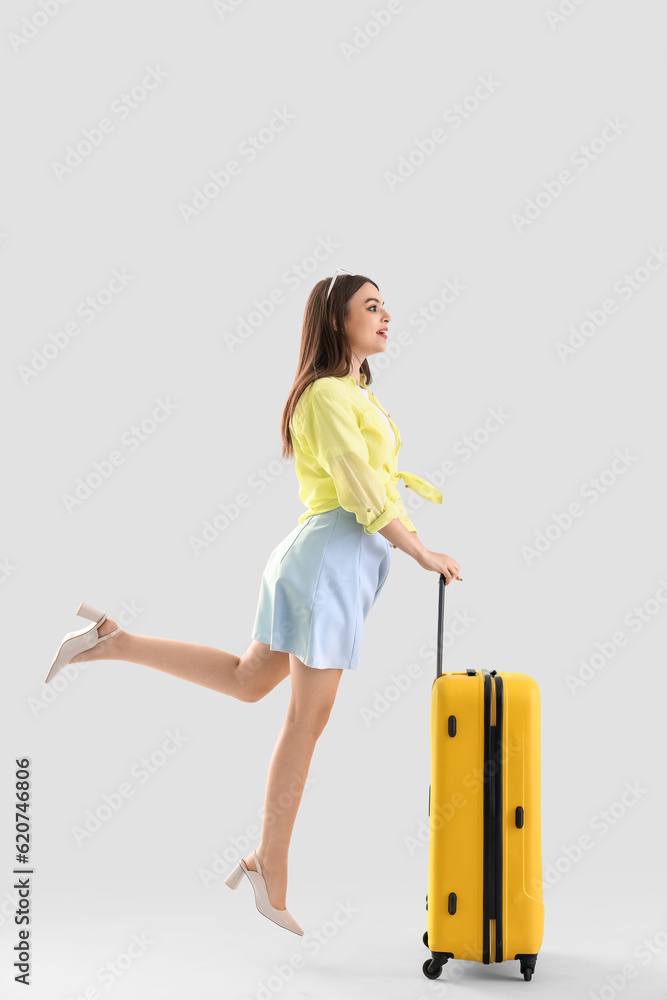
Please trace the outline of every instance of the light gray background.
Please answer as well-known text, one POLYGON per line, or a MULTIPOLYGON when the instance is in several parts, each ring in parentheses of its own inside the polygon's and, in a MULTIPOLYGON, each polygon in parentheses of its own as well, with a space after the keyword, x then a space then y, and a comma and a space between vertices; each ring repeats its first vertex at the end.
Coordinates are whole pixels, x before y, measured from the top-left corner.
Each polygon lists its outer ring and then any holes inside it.
POLYGON ((41 6, 8 0, 2 12, 3 162, 0 262, 4 290, 3 437, 3 778, 0 969, 3 996, 24 995, 12 978, 13 761, 32 757, 34 998, 184 998, 516 996, 663 997, 667 949, 664 863, 665 553, 664 264, 637 273, 638 289, 626 302, 614 285, 666 244, 664 10, 660 3, 587 0, 550 25, 558 2, 395 3, 391 22, 348 60, 343 49, 385 4, 243 1, 218 12, 212 3, 70 2, 14 51, 11 40, 41 6), (258 915, 248 883, 232 895, 222 883, 235 858, 254 846, 267 768, 288 704, 289 680, 252 706, 134 664, 100 661, 48 692, 42 681, 63 633, 82 626, 74 611, 82 599, 124 618, 131 631, 203 642, 241 654, 250 642, 261 573, 270 552, 302 513, 293 463, 280 462, 279 417, 295 373, 304 305, 313 284, 339 266, 374 277, 392 315, 386 356, 372 363, 374 390, 402 431, 399 467, 431 479, 451 460, 442 507, 401 491, 424 544, 458 559, 464 580, 447 588, 447 626, 459 615, 472 621, 447 649, 445 669, 484 668, 531 673, 542 695, 542 810, 546 924, 534 981, 521 987, 517 961, 489 967, 453 962, 435 984, 423 977, 427 846, 409 847, 428 821, 430 692, 435 669, 437 578, 397 549, 386 587, 366 624, 360 670, 343 676, 332 717, 317 746, 292 840, 287 906, 308 932, 340 926, 317 950, 258 915), (105 288, 115 268, 134 276, 124 291, 26 383, 20 372, 76 314, 78 303, 105 288), (188 225, 178 207, 235 156, 242 172, 188 225), (115 130, 62 181, 52 164, 106 116, 115 130), (128 779, 135 794, 80 847, 71 831, 128 779), (116 448, 125 462, 70 514, 61 498, 116 448), (198 556, 189 539, 241 492, 250 496, 249 507, 198 556), (511 218, 568 166, 574 181, 519 233, 511 218), (385 176, 439 125, 447 138, 393 191, 385 176), (285 292, 283 303, 232 351, 224 338, 275 288, 285 292), (555 348, 611 297, 618 310, 564 362, 555 348), (268 125, 275 107, 295 117, 251 163, 237 154, 240 142, 268 125), (167 76, 124 121, 109 109, 140 81, 150 66, 167 76), (177 408, 134 453, 122 435, 150 414, 159 397, 177 408), (523 550, 575 501, 583 513, 530 563, 523 550), (143 785, 131 768, 160 748, 170 730, 188 738, 143 785), (628 641, 573 692, 566 680, 621 630, 628 641), (421 331, 410 317, 438 297, 447 279, 467 288, 421 331), (98 969, 124 955, 134 934, 151 942, 111 986, 97 978, 98 969), (442 115, 473 94, 481 76, 497 84, 458 129, 442 115), (602 134, 607 118, 623 126, 584 172, 569 157, 602 134), (293 288, 283 274, 308 260, 321 239, 337 246, 293 288), (200 875, 218 856, 233 860, 206 889, 200 875), (484 435, 484 421, 498 407, 507 415, 499 430, 484 435), (277 970, 298 953, 305 962, 286 983, 277 970), (597 476, 607 484, 594 503, 581 492, 597 476), (468 462, 459 452, 466 434, 481 442, 468 462), (648 620, 635 632, 626 616, 643 605, 648 620), (366 723, 363 713, 387 695, 386 709, 366 723), (413 665, 410 685, 397 696, 393 683, 413 665), (617 449, 633 459, 610 474, 617 449), (640 790, 619 806, 627 782, 640 790))

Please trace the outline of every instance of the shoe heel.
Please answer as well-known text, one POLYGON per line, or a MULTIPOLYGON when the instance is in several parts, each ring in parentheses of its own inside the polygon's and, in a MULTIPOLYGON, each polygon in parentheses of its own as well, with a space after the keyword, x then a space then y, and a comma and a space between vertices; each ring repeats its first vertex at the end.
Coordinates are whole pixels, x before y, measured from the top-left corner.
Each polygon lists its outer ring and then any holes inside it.
POLYGON ((237 888, 244 874, 244 870, 240 863, 239 863, 225 881, 226 885, 233 889, 237 888))
POLYGON ((82 601, 76 612, 77 615, 88 620, 94 621, 101 624, 100 619, 106 618, 106 614, 84 601, 82 601))

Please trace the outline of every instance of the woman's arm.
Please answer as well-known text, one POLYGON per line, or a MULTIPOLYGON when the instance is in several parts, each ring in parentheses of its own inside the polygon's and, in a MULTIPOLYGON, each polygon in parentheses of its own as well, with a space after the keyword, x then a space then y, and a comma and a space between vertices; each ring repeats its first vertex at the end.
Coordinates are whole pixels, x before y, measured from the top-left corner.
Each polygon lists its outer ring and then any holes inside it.
POLYGON ((418 537, 416 533, 409 531, 399 518, 395 518, 377 530, 391 543, 414 558, 422 568, 444 574, 447 585, 453 579, 463 580, 459 575, 460 568, 456 560, 443 553, 432 552, 426 548, 418 537))

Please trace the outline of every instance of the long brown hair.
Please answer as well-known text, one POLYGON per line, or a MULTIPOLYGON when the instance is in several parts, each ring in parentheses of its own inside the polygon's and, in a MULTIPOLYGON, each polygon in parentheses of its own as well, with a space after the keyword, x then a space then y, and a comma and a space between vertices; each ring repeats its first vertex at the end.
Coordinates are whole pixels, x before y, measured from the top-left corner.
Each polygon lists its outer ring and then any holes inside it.
MULTIPOLYGON (((294 458, 294 451, 289 424, 301 394, 310 384, 320 378, 330 376, 341 377, 349 374, 352 363, 352 355, 345 327, 345 318, 349 311, 349 299, 368 281, 380 290, 378 284, 364 275, 338 275, 328 298, 326 298, 331 277, 323 279, 314 286, 307 301, 304 312, 300 349, 296 375, 282 413, 281 426, 282 449, 281 457, 294 458)), ((366 375, 366 384, 370 385, 372 381, 368 360, 364 359, 359 371, 366 375)))

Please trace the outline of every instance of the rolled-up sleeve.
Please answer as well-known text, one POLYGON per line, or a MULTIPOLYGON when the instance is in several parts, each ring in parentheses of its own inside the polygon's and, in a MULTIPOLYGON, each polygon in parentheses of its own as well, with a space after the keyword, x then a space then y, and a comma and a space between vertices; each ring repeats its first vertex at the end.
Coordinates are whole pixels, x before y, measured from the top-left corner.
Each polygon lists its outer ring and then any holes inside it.
POLYGON ((310 400, 302 419, 300 431, 315 459, 332 479, 340 505, 346 510, 355 514, 357 520, 367 533, 374 533, 391 521, 405 513, 388 495, 384 480, 370 463, 368 446, 359 427, 352 407, 334 397, 318 391, 310 400))

